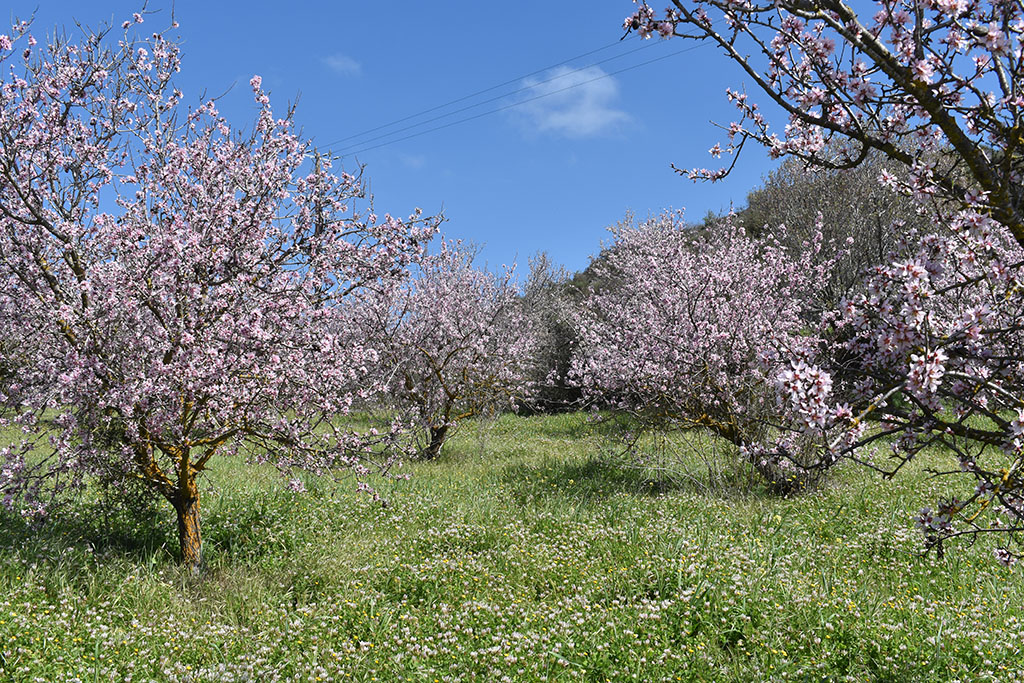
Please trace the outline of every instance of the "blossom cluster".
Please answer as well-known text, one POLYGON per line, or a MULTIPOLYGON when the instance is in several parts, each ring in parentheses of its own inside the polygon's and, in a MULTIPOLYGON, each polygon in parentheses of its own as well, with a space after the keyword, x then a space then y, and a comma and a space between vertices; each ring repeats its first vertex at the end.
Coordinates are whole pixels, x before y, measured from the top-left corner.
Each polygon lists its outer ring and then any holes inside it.
MULTIPOLYGON (((642 1, 626 22, 626 30, 711 41, 742 67, 754 84, 789 116, 782 135, 774 131, 758 106, 745 92, 728 91, 740 119, 727 127, 728 145, 714 148, 713 155, 738 154, 747 140, 759 143, 777 157, 795 157, 813 168, 840 169, 856 166, 870 154, 881 153, 898 167, 881 171, 877 182, 914 200, 918 212, 932 224, 921 234, 894 223, 904 240, 866 275, 865 289, 844 303, 838 325, 841 343, 813 359, 800 359, 780 379, 781 399, 791 405, 798 422, 828 434, 820 442, 824 462, 841 453, 892 475, 922 449, 938 444, 952 452, 961 467, 940 473, 974 479, 973 491, 952 505, 941 502, 920 516, 929 544, 941 552, 944 539, 1004 530, 1007 546, 996 549, 998 558, 1007 563, 1018 557, 1024 522, 1024 463, 1018 422, 1024 404, 1021 277, 1024 237, 1024 161, 1018 149, 1024 75, 1024 10, 1017 4, 985 1, 905 0, 856 6, 817 0, 759 5, 741 0, 677 0, 660 16, 642 1), (880 461, 872 446, 888 436, 892 446, 891 461, 880 461), (807 388, 831 382, 831 397, 807 388)), ((731 166, 717 170, 695 169, 688 176, 718 180, 731 166)))
POLYGON ((256 120, 245 132, 230 125, 211 100, 187 109, 172 81, 180 67, 178 47, 159 32, 140 39, 129 26, 115 44, 109 30, 85 34, 79 45, 59 37, 37 55, 27 23, 11 31, 27 46, 23 55, 0 49, 0 67, 12 74, 0 87, 0 131, 5 142, 0 167, 0 324, 11 374, 3 388, 3 426, 21 426, 25 440, 5 451, 1 482, 8 507, 41 516, 48 502, 94 475, 123 489, 141 485, 168 500, 178 512, 186 561, 199 562, 198 476, 215 455, 238 453, 273 462, 290 478, 295 469, 324 474, 343 468, 361 475, 388 462, 371 462, 379 441, 394 441, 397 432, 369 436, 344 429, 334 420, 357 400, 382 388, 367 371, 379 352, 347 332, 346 298, 355 291, 393 279, 418 260, 438 221, 415 214, 406 220, 361 211, 356 203, 366 194, 358 177, 332 169, 333 159, 319 155, 296 133, 291 114, 276 118, 259 76, 250 80, 256 120))
MULTIPOLYGON (((703 232, 687 227, 679 214, 665 214, 636 226, 627 221, 613 229, 614 241, 591 269, 605 284, 589 293, 578 317, 578 343, 572 368, 585 393, 595 400, 663 425, 705 428, 745 450, 765 438, 787 408, 777 401, 774 385, 778 376, 783 383, 789 370, 780 370, 789 358, 811 355, 821 338, 806 332, 810 321, 819 320, 822 312, 816 298, 828 281, 833 259, 821 257, 821 241, 810 244, 799 254, 791 254, 774 239, 755 240, 728 220, 703 232)), ((828 395, 827 376, 819 374, 815 395, 828 395)))
POLYGON ((474 266, 474 249, 458 242, 442 241, 437 251, 422 258, 412 276, 369 293, 355 315, 363 318, 364 337, 377 341, 382 353, 378 368, 387 389, 385 402, 398 410, 405 420, 415 424, 421 438, 420 455, 426 459, 437 457, 443 444, 463 420, 498 409, 513 407, 527 396, 526 378, 534 359, 536 342, 532 323, 521 302, 510 267, 497 274, 474 266))

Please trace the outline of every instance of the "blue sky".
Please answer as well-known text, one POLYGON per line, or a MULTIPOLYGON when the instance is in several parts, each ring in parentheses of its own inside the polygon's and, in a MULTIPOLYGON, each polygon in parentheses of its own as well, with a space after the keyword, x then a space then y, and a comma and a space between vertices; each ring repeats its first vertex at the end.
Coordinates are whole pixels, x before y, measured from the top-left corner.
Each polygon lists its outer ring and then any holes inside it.
MULTIPOLYGON (((711 121, 726 124, 734 118, 724 88, 743 86, 741 71, 713 48, 680 41, 641 40, 634 36, 620 42, 622 19, 634 9, 630 0, 482 2, 229 2, 178 0, 174 5, 184 54, 179 86, 188 101, 225 93, 219 108, 233 122, 246 126, 253 116, 248 80, 258 73, 279 111, 298 98, 297 120, 306 136, 344 155, 346 171, 365 163, 377 211, 405 215, 418 206, 429 212, 445 211, 444 234, 484 245, 482 256, 491 266, 517 261, 524 269, 528 257, 541 249, 573 270, 584 267, 606 237, 605 229, 631 211, 640 218, 665 208, 684 209, 691 220, 741 204, 772 165, 762 150, 747 148, 735 173, 724 182, 695 184, 674 174, 669 165, 717 167, 707 150, 724 137, 711 121), (505 82, 505 86, 371 133, 359 134, 505 82), (416 123, 476 104, 464 111, 397 132, 416 123)), ((34 33, 40 38, 58 26, 73 30, 73 20, 90 25, 129 18, 142 2, 12 0, 11 17, 36 14, 34 33)), ((150 0, 145 28, 162 29, 170 23, 171 1, 150 0)))

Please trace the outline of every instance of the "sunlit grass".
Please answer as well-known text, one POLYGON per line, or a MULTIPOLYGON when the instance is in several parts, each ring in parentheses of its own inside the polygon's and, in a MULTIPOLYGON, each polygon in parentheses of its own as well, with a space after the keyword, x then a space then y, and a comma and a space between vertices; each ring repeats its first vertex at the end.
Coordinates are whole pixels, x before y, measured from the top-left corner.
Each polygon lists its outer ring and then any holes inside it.
POLYGON ((0 560, 0 675, 15 680, 252 680, 592 680, 1011 680, 1024 676, 1024 574, 996 565, 989 547, 956 546, 941 560, 923 556, 911 515, 941 494, 940 483, 926 479, 922 468, 947 456, 933 451, 894 482, 883 482, 862 469, 841 469, 828 485, 811 494, 783 500, 771 497, 744 479, 712 485, 704 460, 675 455, 686 475, 663 478, 658 471, 623 468, 608 431, 594 430, 582 415, 502 419, 466 425, 437 462, 408 464, 412 479, 380 484, 386 508, 340 484, 308 481, 309 494, 290 493, 275 472, 223 459, 202 484, 206 569, 199 579, 177 567, 173 516, 168 508, 154 525, 109 518, 83 502, 72 515, 37 532, 6 518, 0 560))

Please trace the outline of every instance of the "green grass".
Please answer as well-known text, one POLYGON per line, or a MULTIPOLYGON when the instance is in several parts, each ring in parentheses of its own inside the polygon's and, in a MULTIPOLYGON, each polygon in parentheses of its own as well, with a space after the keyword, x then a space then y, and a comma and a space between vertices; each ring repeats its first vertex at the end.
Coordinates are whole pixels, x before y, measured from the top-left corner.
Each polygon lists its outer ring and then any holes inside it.
POLYGON ((84 503, 64 518, 36 532, 7 517, 0 529, 0 679, 55 681, 407 680, 416 681, 830 680, 929 681, 1020 680, 1024 675, 1024 573, 997 566, 988 547, 956 546, 942 559, 923 557, 911 515, 940 495, 939 484, 924 478, 922 467, 945 457, 933 452, 895 482, 882 482, 861 469, 841 469, 824 489, 783 501, 756 490, 701 485, 702 468, 666 483, 650 472, 624 468, 609 456, 608 435, 591 429, 581 415, 503 419, 495 423, 465 426, 438 462, 411 464, 412 479, 380 486, 390 505, 384 509, 348 486, 308 481, 309 494, 292 494, 273 472, 224 459, 202 484, 206 570, 198 579, 177 566, 171 511, 149 525, 108 517, 84 503))

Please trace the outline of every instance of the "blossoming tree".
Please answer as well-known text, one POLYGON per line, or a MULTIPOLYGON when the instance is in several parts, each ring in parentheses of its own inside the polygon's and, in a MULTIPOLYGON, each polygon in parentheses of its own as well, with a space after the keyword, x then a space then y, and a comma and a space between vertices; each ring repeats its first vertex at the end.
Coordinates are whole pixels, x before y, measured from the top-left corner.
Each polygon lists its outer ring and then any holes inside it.
POLYGON ((575 339, 572 320, 577 306, 577 288, 573 285, 571 274, 563 267, 554 263, 546 253, 541 252, 529 260, 529 271, 523 290, 521 304, 529 320, 534 339, 532 360, 527 380, 530 387, 528 409, 541 412, 552 412, 579 409, 579 390, 569 379, 568 374, 575 339))
MULTIPOLYGON (((595 267, 604 287, 590 291, 579 316, 573 370, 587 397, 661 427, 702 428, 751 454, 778 420, 773 377, 783 359, 812 354, 819 340, 804 330, 822 313, 815 296, 822 293, 829 279, 832 259, 816 263, 821 243, 808 244, 800 254, 791 254, 775 240, 756 241, 726 219, 702 234, 686 226, 679 214, 666 214, 635 226, 628 221, 613 228, 614 240, 595 267)), ((795 490, 804 482, 794 472, 757 457, 751 461, 780 493, 795 490)))
MULTIPOLYGON (((927 444, 940 444, 957 456, 953 465, 941 472, 974 480, 963 494, 921 512, 919 523, 931 545, 941 549, 944 538, 1002 535, 995 555, 1008 564, 1020 556, 1024 532, 1024 409, 1021 266, 1024 262, 1024 156, 1021 151, 1024 104, 1024 8, 1018 3, 989 0, 882 0, 857 6, 833 0, 785 0, 765 5, 741 0, 676 0, 660 15, 643 3, 626 21, 626 28, 645 35, 678 36, 710 41, 722 49, 789 118, 782 136, 775 134, 757 105, 744 92, 728 91, 740 118, 729 126, 726 148, 716 145, 712 152, 738 154, 748 140, 763 144, 776 156, 792 155, 818 167, 854 167, 873 149, 900 164, 903 171, 881 173, 878 181, 917 199, 918 209, 936 225, 936 234, 921 239, 909 234, 900 250, 870 274, 868 293, 849 302, 844 312, 849 341, 836 357, 792 366, 778 377, 781 396, 805 430, 815 432, 826 448, 825 462, 844 452, 892 475, 927 444), (890 462, 864 447, 885 436, 897 437, 890 462), (810 391, 824 373, 829 376, 830 391, 810 391), (879 428, 864 432, 865 419, 877 420, 879 428)), ((720 178, 728 169, 685 171, 692 178, 720 178)))
POLYGON ((437 457, 446 439, 453 433, 461 421, 499 407, 508 407, 524 397, 526 377, 532 359, 534 336, 529 318, 524 313, 510 269, 498 275, 473 266, 474 251, 458 242, 444 241, 437 252, 423 257, 414 276, 370 299, 376 331, 367 336, 385 339, 382 366, 395 408, 420 427, 423 436, 420 457, 430 459, 437 457))
POLYGON ((364 285, 393 277, 418 258, 437 221, 415 215, 407 221, 358 212, 353 204, 364 195, 357 176, 332 173, 331 159, 315 155, 293 129, 292 112, 275 119, 258 76, 250 80, 257 114, 249 130, 233 129, 209 100, 187 110, 172 78, 179 69, 178 47, 159 33, 138 40, 139 27, 126 22, 120 39, 110 29, 85 33, 77 43, 59 37, 40 47, 23 21, 0 39, 0 141, 0 330, 18 356, 3 387, 4 425, 19 425, 25 438, 3 450, 0 483, 6 505, 34 518, 47 515, 47 504, 98 475, 124 486, 143 484, 167 500, 176 512, 183 561, 194 568, 201 562, 200 477, 218 455, 238 453, 275 464, 285 475, 299 469, 324 474, 341 467, 369 473, 372 438, 337 427, 334 417, 376 386, 366 380, 377 351, 346 332, 345 299, 364 285))

